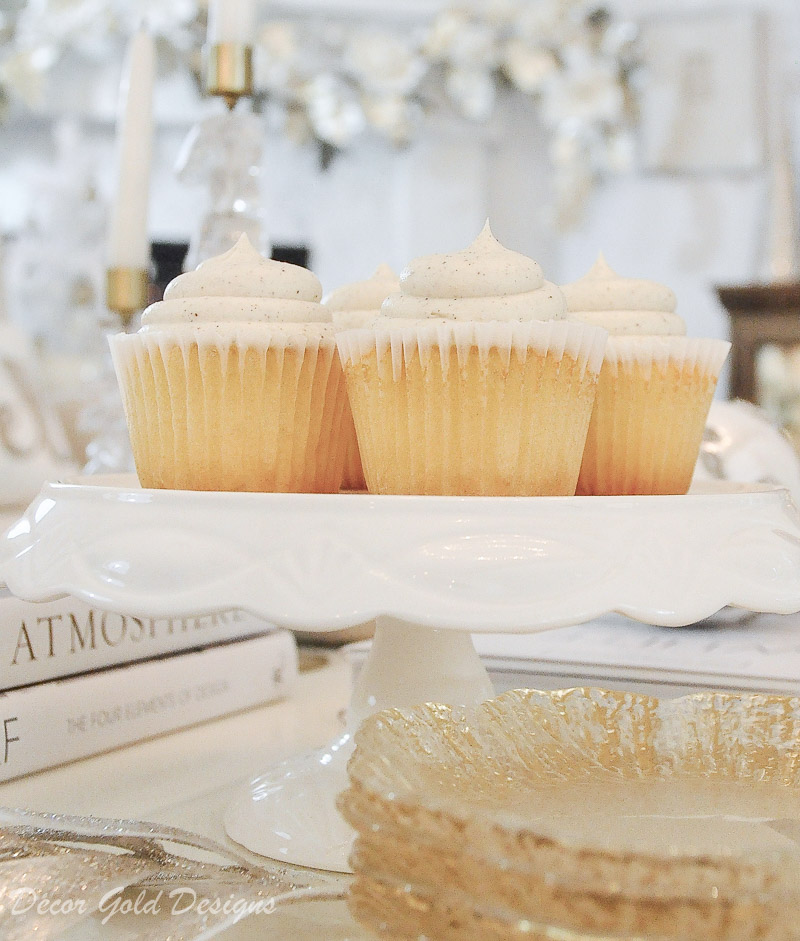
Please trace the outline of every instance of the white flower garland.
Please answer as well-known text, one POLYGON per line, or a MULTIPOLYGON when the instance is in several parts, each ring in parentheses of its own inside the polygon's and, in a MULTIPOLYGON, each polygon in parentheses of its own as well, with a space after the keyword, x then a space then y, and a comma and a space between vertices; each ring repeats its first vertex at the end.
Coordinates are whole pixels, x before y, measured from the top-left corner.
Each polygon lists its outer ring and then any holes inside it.
MULTIPOLYGON (((632 132, 636 111, 631 77, 636 65, 636 27, 615 19, 600 5, 582 0, 485 0, 444 9, 427 27, 407 27, 313 15, 262 21, 256 39, 256 85, 259 102, 276 126, 298 143, 317 141, 326 162, 337 150, 351 147, 364 132, 372 131, 399 147, 411 142, 426 112, 449 102, 467 120, 484 121, 493 114, 499 88, 506 84, 529 97, 549 133, 559 222, 566 225, 575 222, 595 180, 602 174, 627 169, 633 156, 632 132)), ((68 48, 97 61, 118 54, 120 41, 143 19, 168 51, 171 64, 197 74, 199 46, 203 41, 205 9, 195 0, 30 0, 15 19, 0 20, 0 96, 35 107, 49 71, 68 48)))

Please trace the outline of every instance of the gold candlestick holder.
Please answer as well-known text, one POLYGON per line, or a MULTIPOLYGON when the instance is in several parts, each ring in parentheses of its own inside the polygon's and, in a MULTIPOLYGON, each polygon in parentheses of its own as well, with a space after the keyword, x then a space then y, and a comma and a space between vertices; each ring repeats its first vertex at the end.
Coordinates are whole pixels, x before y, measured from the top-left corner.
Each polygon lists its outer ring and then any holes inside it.
POLYGON ((147 269, 132 267, 109 267, 106 274, 106 297, 107 307, 118 314, 122 322, 123 328, 127 328, 136 312, 147 306, 148 298, 149 277, 147 269))
POLYGON ((251 96, 253 92, 253 48, 249 45, 231 42, 224 42, 205 46, 206 64, 206 90, 209 95, 223 97, 231 110, 239 98, 251 96))

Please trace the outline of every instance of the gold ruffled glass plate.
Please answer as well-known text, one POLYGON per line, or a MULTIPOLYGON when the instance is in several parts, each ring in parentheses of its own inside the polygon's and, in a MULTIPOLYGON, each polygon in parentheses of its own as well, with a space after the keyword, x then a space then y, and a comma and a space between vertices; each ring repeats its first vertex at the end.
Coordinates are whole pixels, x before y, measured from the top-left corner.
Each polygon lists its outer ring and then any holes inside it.
POLYGON ((371 717, 360 729, 349 768, 350 786, 339 799, 340 808, 359 834, 352 860, 357 875, 350 904, 357 918, 388 938, 470 939, 527 937, 724 938, 730 941, 800 939, 800 699, 761 695, 700 694, 670 701, 591 688, 551 692, 517 690, 470 709, 429 704, 409 711, 389 710, 371 717))

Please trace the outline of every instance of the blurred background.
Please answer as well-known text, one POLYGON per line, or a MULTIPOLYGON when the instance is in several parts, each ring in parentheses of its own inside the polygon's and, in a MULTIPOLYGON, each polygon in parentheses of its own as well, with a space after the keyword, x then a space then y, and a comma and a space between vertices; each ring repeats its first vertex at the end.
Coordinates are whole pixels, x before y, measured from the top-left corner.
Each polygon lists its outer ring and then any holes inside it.
POLYGON ((128 461, 115 386, 105 352, 105 333, 120 324, 104 295, 109 208, 114 200, 118 102, 125 53, 134 31, 142 26, 155 37, 154 131, 147 232, 151 248, 150 299, 157 299, 169 279, 202 256, 210 219, 221 213, 257 238, 265 253, 312 266, 327 290, 367 276, 383 261, 399 270, 416 254, 460 249, 473 239, 487 217, 501 242, 540 261, 548 278, 563 283, 583 275, 600 250, 621 274, 656 279, 673 287, 690 335, 732 337, 735 348, 718 393, 758 401, 790 435, 800 432, 800 261, 796 186, 800 152, 800 7, 795 0, 489 0, 461 3, 436 0, 303 0, 255 3, 251 38, 254 54, 253 94, 240 100, 231 116, 223 100, 205 94, 202 53, 209 11, 202 0, 1 0, 0 5, 0 299, 0 491, 0 503, 23 502, 40 477, 70 467, 118 469, 128 461))

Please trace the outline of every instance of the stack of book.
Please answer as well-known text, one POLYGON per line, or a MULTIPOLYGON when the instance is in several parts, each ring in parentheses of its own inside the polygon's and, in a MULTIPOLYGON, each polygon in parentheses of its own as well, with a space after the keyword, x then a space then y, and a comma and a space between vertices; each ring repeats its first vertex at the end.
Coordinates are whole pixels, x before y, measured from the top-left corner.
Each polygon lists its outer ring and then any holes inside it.
POLYGON ((274 629, 257 617, 238 611, 182 619, 133 617, 101 611, 73 598, 47 603, 25 603, 0 587, 0 782, 283 697, 290 694, 298 673, 296 644, 291 633, 274 629))
POLYGON ((499 634, 475 635, 475 645, 491 673, 498 691, 527 686, 548 689, 581 685, 630 690, 661 697, 677 696, 708 689, 796 696, 800 691, 800 615, 755 614, 726 608, 717 615, 694 625, 682 627, 661 627, 640 623, 612 613, 587 623, 529 635, 499 634))

